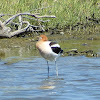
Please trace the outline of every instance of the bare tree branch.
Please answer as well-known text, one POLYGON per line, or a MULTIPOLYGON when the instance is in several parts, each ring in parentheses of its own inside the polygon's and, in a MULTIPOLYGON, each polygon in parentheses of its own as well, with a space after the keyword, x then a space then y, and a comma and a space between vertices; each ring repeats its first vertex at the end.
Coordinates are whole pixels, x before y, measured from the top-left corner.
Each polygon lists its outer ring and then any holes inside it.
POLYGON ((23 16, 19 16, 19 25, 18 29, 21 29, 22 27, 23 22, 22 17, 23 16))
POLYGON ((46 15, 44 16, 39 16, 34 14, 26 13, 21 13, 14 15, 5 21, 4 24, 8 24, 9 22, 17 17, 22 15, 26 15, 31 16, 37 18, 57 18, 53 15, 49 15, 51 16, 46 15))
MULTIPOLYGON (((53 15, 49 15, 39 16, 39 14, 33 14, 26 12, 24 13, 19 13, 12 16, 6 20, 4 21, 3 19, 3 23, 0 19, 0 36, 5 37, 11 37, 19 34, 30 30, 31 31, 45 31, 44 27, 43 26, 42 24, 41 26, 41 22, 46 22, 50 20, 48 20, 44 21, 40 19, 43 18, 55 18, 57 17, 53 15), (36 21, 38 24, 38 26, 32 25, 26 20, 25 22, 23 19, 24 18, 31 19, 36 21), (11 27, 11 25, 19 27, 17 28, 18 29, 13 31, 11 27), (16 22, 14 22, 14 18, 15 20, 17 16, 19 20, 16 24, 16 22), (29 18, 25 16, 28 16, 33 17, 31 18, 29 18), (33 18, 34 17, 34 20, 33 18), (25 25, 26 24, 28 25, 25 25)), ((0 14, 0 17, 2 17, 6 15, 11 15, 9 14, 0 14)))
POLYGON ((17 35, 24 32, 29 28, 30 24, 28 21, 23 21, 24 24, 26 24, 28 25, 24 28, 19 30, 13 31, 15 32, 10 32, 9 34, 9 32, 1 34, 0 35, 1 36, 9 37, 9 38, 15 35, 17 35))

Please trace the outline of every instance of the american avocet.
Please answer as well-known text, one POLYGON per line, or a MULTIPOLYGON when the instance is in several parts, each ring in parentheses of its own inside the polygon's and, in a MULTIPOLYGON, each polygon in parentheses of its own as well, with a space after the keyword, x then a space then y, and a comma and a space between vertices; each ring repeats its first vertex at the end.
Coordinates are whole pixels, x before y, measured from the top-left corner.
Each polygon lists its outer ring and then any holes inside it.
POLYGON ((48 40, 47 36, 43 35, 41 35, 39 36, 39 40, 36 44, 36 47, 39 51, 42 57, 46 59, 47 60, 48 72, 48 77, 49 75, 49 66, 48 61, 55 61, 56 69, 56 73, 58 77, 58 68, 56 63, 56 59, 63 53, 63 51, 60 47, 60 45, 55 42, 49 41, 48 40))

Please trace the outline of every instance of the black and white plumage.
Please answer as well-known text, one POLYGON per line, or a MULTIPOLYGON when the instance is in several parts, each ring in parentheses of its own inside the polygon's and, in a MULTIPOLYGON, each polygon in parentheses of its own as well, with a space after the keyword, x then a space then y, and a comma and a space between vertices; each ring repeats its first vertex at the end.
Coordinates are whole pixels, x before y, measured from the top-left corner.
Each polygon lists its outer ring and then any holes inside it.
POLYGON ((49 41, 48 42, 48 38, 44 35, 40 35, 39 40, 36 44, 36 46, 40 53, 42 57, 46 59, 47 60, 48 70, 48 77, 49 75, 49 68, 48 61, 55 61, 56 69, 56 73, 58 77, 58 68, 56 63, 56 59, 63 53, 63 51, 60 46, 60 45, 55 42, 49 41))
POLYGON ((51 48, 54 53, 58 54, 61 53, 59 54, 63 53, 63 51, 60 47, 60 45, 55 42, 50 42, 50 44, 49 44, 51 48))

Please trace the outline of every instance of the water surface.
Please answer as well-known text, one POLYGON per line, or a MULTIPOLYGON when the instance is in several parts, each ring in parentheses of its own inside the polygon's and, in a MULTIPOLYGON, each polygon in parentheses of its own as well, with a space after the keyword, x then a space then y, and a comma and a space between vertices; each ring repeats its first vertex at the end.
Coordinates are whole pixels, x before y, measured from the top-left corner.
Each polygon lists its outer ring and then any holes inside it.
MULTIPOLYGON (((59 75, 60 76, 56 77, 56 74, 54 62, 49 62, 50 66, 50 78, 48 78, 46 61, 38 55, 33 55, 31 54, 36 52, 31 50, 33 49, 26 48, 28 49, 18 48, 12 48, 14 49, 8 51, 9 55, 4 58, 0 60, 0 100, 63 100, 61 99, 68 100, 100 100, 100 57, 95 57, 75 56, 63 56, 58 59, 57 62, 58 67, 59 71, 59 75), (9 54, 12 52, 14 54, 9 54)), ((63 43, 64 45, 61 44, 64 50, 78 48, 87 48, 91 48, 97 52, 99 55, 100 51, 99 46, 100 48, 99 41, 97 44, 89 42, 85 42, 89 45, 84 46, 81 44, 86 43, 81 41, 82 42, 77 41, 73 43, 73 42, 68 41, 75 46, 68 46, 68 42, 64 42, 63 43)))

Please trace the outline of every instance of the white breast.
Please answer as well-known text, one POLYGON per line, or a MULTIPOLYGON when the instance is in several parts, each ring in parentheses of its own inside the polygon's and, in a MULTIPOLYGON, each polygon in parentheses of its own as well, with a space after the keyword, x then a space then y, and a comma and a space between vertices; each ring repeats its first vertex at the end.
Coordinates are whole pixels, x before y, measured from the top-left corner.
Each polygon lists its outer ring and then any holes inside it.
MULTIPOLYGON (((51 48, 49 44, 50 44, 50 41, 44 41, 46 42, 42 42, 42 43, 38 45, 39 53, 40 51, 41 56, 48 60, 52 60, 51 61, 56 59, 58 56, 58 54, 54 53, 51 48)), ((55 45, 52 46, 59 46, 55 44, 55 45)))

